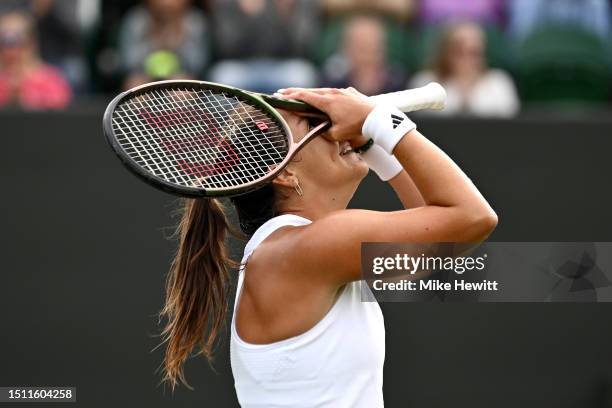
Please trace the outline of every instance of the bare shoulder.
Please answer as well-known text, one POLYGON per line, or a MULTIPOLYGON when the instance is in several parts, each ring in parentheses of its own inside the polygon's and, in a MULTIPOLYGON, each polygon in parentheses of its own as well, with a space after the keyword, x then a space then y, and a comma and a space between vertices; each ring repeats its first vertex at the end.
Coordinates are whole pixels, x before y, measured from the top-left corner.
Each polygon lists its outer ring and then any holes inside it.
POLYGON ((264 273, 267 279, 276 277, 282 280, 286 277, 291 277, 292 281, 303 278, 308 279, 310 275, 328 269, 329 264, 326 259, 319 258, 322 252, 337 252, 339 242, 355 241, 358 245, 359 231, 364 231, 369 223, 375 222, 378 212, 363 210, 339 210, 331 213, 304 226, 286 226, 276 231, 260 244, 251 256, 248 262, 249 272, 253 279, 257 279, 264 273))
POLYGON ((280 278, 292 270, 288 257, 294 246, 293 243, 297 232, 307 226, 285 226, 275 231, 262 242, 257 247, 250 256, 246 265, 248 272, 244 277, 255 282, 269 281, 271 279, 280 278))
POLYGON ((365 210, 343 210, 332 212, 306 226, 285 229, 279 232, 267 242, 261 255, 277 263, 277 273, 283 273, 283 280, 291 279, 291 284, 301 284, 314 287, 336 288, 349 282, 361 279, 361 244, 365 242, 459 242, 469 241, 474 236, 471 225, 478 227, 477 223, 467 222, 464 215, 455 210, 437 206, 424 206, 406 210, 385 212, 365 210))
POLYGON ((287 276, 291 276, 299 281, 306 280, 306 285, 321 285, 332 288, 337 287, 353 279, 345 279, 347 268, 355 272, 353 276, 358 277, 359 271, 354 269, 359 263, 359 255, 362 241, 383 239, 384 235, 380 220, 392 214, 365 210, 339 210, 331 213, 322 218, 316 220, 306 226, 286 230, 269 243, 268 250, 282 255, 282 269, 287 276))
POLYGON ((263 285, 263 279, 277 279, 274 287, 306 287, 318 289, 333 289, 351 281, 359 280, 361 275, 360 264, 361 242, 401 242, 410 237, 424 242, 425 235, 431 236, 433 231, 440 230, 440 217, 433 213, 431 208, 417 208, 416 209, 388 212, 361 210, 341 210, 332 212, 306 226, 292 227, 285 227, 275 232, 259 246, 250 259, 247 267, 255 266, 250 272, 252 281, 258 280, 254 285, 263 285))
POLYGON ((320 320, 332 304, 337 288, 310 278, 308 269, 303 267, 295 255, 301 251, 298 245, 298 238, 304 230, 311 226, 288 226, 276 231, 257 247, 247 262, 244 281, 237 319, 237 327, 241 337, 246 341, 263 344, 288 338, 304 332, 320 320))

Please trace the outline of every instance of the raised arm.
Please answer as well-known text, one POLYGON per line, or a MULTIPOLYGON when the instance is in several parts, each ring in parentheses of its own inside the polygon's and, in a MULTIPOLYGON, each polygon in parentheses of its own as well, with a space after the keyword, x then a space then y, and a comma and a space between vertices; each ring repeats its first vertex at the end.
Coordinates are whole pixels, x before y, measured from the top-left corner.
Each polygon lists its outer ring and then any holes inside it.
MULTIPOLYGON (((414 128, 391 142, 382 135, 379 126, 376 142, 392 152, 404 168, 409 170, 411 180, 422 196, 425 205, 418 208, 392 212, 381 212, 362 210, 346 210, 334 212, 291 235, 292 244, 296 250, 290 255, 297 271, 306 271, 314 277, 337 285, 360 279, 360 248, 362 242, 476 242, 486 239, 497 224, 497 216, 484 198, 463 171, 440 149, 428 140, 414 128)), ((303 100, 326 112, 332 120, 333 125, 326 137, 338 140, 355 138, 367 118, 370 123, 373 115, 400 115, 399 111, 385 111, 386 107, 378 107, 374 110, 370 102, 349 90, 333 90, 323 89, 314 91, 300 90, 287 90, 287 97, 303 100)), ((402 124, 411 123, 402 113, 402 124)))
POLYGON ((375 145, 371 145, 369 139, 360 134, 350 141, 353 148, 366 150, 361 156, 382 181, 389 183, 406 209, 415 208, 424 205, 424 201, 419 191, 407 171, 403 169, 401 165, 394 156, 386 152, 379 146, 375 145))

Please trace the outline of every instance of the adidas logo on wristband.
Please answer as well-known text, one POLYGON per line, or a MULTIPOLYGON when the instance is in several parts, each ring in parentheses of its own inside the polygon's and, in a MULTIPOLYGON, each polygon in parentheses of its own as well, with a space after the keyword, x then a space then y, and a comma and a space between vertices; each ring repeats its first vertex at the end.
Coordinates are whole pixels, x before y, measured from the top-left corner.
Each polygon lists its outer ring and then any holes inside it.
POLYGON ((395 129, 403 122, 404 118, 400 116, 393 114, 391 114, 392 121, 393 125, 393 129, 395 129))
POLYGON ((375 143, 384 149, 388 154, 392 154, 393 150, 399 141, 409 132, 416 129, 416 125, 397 108, 389 105, 380 104, 375 106, 373 110, 367 116, 362 127, 362 134, 367 138, 373 139, 375 143), (391 124, 389 121, 390 116, 391 124))

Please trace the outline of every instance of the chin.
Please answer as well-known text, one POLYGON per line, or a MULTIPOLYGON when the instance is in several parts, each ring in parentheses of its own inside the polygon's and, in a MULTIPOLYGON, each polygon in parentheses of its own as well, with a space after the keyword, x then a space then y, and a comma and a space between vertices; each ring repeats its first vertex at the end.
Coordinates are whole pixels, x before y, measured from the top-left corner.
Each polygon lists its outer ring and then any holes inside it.
POLYGON ((353 180, 358 182, 365 178, 369 171, 369 168, 366 162, 361 159, 357 154, 353 153, 349 156, 345 156, 343 160, 343 170, 344 176, 348 180, 353 180))
POLYGON ((354 169, 355 177, 359 179, 360 180, 366 177, 369 171, 369 168, 365 161, 364 161, 360 159, 359 158, 357 163, 355 163, 354 169))

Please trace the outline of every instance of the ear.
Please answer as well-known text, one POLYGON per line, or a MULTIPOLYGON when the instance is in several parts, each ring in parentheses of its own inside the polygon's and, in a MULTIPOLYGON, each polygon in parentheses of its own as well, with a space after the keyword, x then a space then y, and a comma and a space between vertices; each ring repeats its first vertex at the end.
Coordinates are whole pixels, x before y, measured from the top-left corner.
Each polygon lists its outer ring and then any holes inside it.
POLYGON ((298 177, 294 171, 287 167, 283 171, 278 174, 276 178, 274 178, 272 182, 275 186, 280 187, 284 187, 292 189, 296 187, 299 183, 298 177))

